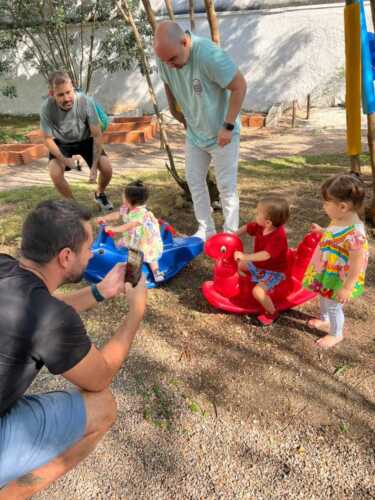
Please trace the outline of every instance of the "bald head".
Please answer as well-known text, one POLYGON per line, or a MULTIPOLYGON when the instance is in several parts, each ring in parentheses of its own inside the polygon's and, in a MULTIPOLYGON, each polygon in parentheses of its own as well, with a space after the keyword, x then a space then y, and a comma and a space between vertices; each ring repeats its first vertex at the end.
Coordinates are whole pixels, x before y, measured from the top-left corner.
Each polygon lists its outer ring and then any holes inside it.
POLYGON ((189 58, 191 43, 190 36, 184 32, 182 28, 177 23, 170 21, 163 21, 157 25, 154 41, 154 50, 156 55, 165 63, 174 68, 178 69, 184 66, 189 58))
POLYGON ((176 23, 172 21, 163 21, 158 24, 156 29, 155 36, 155 41, 154 43, 155 47, 164 45, 169 44, 177 44, 183 39, 185 34, 181 27, 176 23))

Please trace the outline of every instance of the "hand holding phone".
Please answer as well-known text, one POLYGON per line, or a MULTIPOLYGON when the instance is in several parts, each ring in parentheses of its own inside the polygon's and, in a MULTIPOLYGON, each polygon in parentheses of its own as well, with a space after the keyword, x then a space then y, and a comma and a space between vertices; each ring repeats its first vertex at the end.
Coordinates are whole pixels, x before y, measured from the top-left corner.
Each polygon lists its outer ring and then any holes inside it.
POLYGON ((124 281, 130 283, 134 287, 137 285, 142 275, 142 267, 144 259, 143 252, 137 249, 129 247, 128 250, 128 259, 126 268, 124 281))

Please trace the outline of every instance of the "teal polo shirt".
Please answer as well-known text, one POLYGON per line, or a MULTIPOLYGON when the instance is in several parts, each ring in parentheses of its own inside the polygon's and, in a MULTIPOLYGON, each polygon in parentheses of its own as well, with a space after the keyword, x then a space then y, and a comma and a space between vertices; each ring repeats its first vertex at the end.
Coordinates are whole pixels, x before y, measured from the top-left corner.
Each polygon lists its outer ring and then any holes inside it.
MULTIPOLYGON (((209 149, 217 145, 217 135, 224 122, 227 112, 230 94, 226 88, 234 78, 238 70, 236 66, 227 54, 211 40, 190 33, 192 44, 188 63, 180 69, 170 68, 158 58, 157 61, 160 77, 170 88, 184 115, 187 123, 187 140, 198 147, 204 149, 209 149)), ((237 118, 233 134, 238 136, 240 128, 239 116, 237 118)))

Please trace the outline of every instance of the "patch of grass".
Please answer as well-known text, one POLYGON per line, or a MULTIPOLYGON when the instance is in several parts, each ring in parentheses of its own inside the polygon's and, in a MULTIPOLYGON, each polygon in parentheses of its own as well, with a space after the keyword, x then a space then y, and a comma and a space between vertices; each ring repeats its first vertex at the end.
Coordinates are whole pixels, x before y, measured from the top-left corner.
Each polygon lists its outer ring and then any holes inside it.
POLYGON ((156 427, 165 430, 170 430, 172 426, 173 413, 172 410, 172 404, 170 398, 167 393, 166 389, 157 384, 152 385, 151 387, 147 387, 141 378, 136 378, 137 386, 137 391, 141 396, 143 400, 143 418, 156 427))
MULTIPOLYGON (((40 202, 47 199, 56 199, 58 196, 53 186, 32 186, 34 187, 19 188, 7 191, 0 192, 0 245, 18 244, 16 240, 20 237, 20 233, 23 220, 26 214, 40 202)), ((146 182, 155 186, 155 189, 151 189, 151 194, 148 206, 156 212, 159 217, 166 217, 172 212, 174 204, 174 197, 169 197, 166 201, 163 187, 170 182, 167 174, 147 173, 141 176, 146 182)), ((99 215, 98 208, 93 199, 93 187, 83 181, 74 184, 74 194, 78 202, 86 206, 91 210, 94 217, 99 215)), ((115 206, 119 206, 122 202, 122 194, 125 184, 139 177, 139 173, 133 176, 125 175, 118 175, 114 176, 111 182, 111 200, 115 206)))
POLYGON ((348 433, 349 431, 349 425, 348 423, 343 421, 343 422, 340 423, 339 428, 342 433, 348 433))
MULTIPOLYGON (((272 177, 276 175, 284 177, 308 177, 317 181, 321 172, 316 170, 316 166, 323 168, 325 173, 330 174, 338 173, 343 171, 343 167, 349 169, 350 165, 350 161, 347 155, 343 154, 326 154, 324 155, 292 156, 288 157, 276 158, 269 160, 240 161, 239 164, 240 171, 244 173, 272 177)), ((360 156, 361 165, 368 165, 370 160, 369 155, 365 153, 360 156)))
POLYGON ((338 365, 334 371, 334 375, 339 375, 343 373, 349 369, 355 367, 353 366, 355 365, 347 363, 349 364, 342 364, 338 365))
POLYGON ((200 415, 204 417, 208 416, 208 412, 201 407, 198 402, 195 401, 190 399, 187 399, 187 406, 192 413, 200 414, 200 415))
POLYGON ((26 116, 22 116, 0 115, 0 143, 26 142, 27 140, 25 134, 39 127, 39 116, 35 115, 26 116))
MULTIPOLYGON (((56 198, 56 191, 51 187, 39 186, 13 190, 6 192, 0 192, 0 207, 7 204, 7 210, 0 219, 0 224, 1 244, 9 245, 20 237, 21 228, 23 220, 26 214, 41 201, 47 199, 56 198)), ((86 205, 92 206, 93 209, 96 206, 90 196, 92 189, 83 183, 75 186, 75 192, 78 201, 86 205)))

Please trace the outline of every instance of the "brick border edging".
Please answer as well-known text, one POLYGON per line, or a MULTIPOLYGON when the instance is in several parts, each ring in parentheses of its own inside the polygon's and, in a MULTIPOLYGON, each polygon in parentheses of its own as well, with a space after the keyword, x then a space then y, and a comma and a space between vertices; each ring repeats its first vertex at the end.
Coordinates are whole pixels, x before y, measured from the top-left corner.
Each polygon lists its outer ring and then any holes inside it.
MULTIPOLYGON (((144 143, 148 140, 154 138, 158 130, 158 124, 153 116, 143 116, 139 117, 114 117, 111 122, 107 130, 103 134, 103 142, 106 144, 119 144, 144 143)), ((42 134, 40 130, 35 130, 26 134, 31 143, 38 144, 43 142, 42 134)))
POLYGON ((266 115, 262 113, 245 113, 241 114, 241 124, 243 127, 256 128, 260 128, 265 127, 266 119, 266 115))
POLYGON ((29 163, 42 157, 47 156, 48 152, 47 148, 42 144, 23 144, 17 143, 15 144, 0 144, 0 165, 24 165, 29 163))

